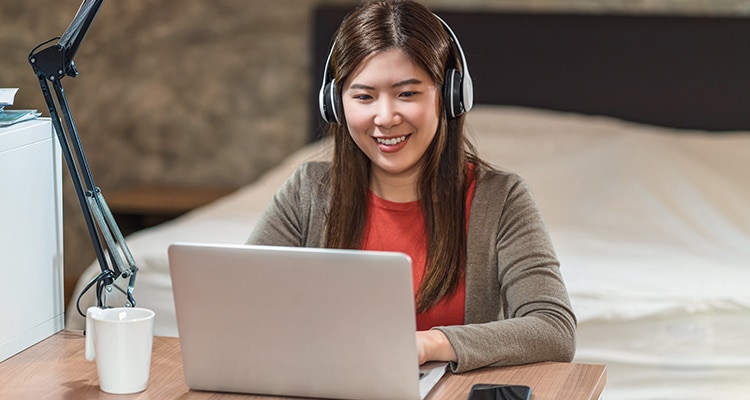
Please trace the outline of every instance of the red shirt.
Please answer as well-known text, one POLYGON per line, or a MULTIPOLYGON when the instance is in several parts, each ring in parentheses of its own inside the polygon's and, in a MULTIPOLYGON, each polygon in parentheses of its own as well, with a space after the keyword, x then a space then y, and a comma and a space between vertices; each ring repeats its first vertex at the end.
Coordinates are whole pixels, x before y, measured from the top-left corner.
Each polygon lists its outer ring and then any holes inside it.
MULTIPOLYGON (((392 202, 381 198, 370 192, 367 219, 363 249, 369 250, 390 251, 402 252, 410 256, 412 260, 413 283, 415 294, 424 276, 427 251, 427 243, 425 231, 424 217, 418 201, 403 203, 392 202)), ((427 330, 435 326, 464 325, 465 287, 465 282, 462 277, 455 293, 444 298, 437 304, 425 312, 416 314, 417 330, 427 330)), ((467 222, 475 185, 473 174, 469 174, 471 178, 467 199, 467 222)))

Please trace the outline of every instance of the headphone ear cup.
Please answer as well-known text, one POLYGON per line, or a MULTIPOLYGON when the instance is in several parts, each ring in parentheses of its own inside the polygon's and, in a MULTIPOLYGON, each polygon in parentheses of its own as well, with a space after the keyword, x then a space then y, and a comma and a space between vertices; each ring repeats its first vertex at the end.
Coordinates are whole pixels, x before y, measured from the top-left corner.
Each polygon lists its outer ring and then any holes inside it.
POLYGON ((446 112, 449 119, 455 118, 464 113, 463 101, 463 81, 462 75, 457 69, 449 69, 446 73, 443 90, 444 99, 446 112))
POLYGON ((339 112, 340 108, 340 101, 338 97, 334 79, 325 85, 321 90, 319 96, 319 105, 322 118, 327 122, 340 124, 339 112))

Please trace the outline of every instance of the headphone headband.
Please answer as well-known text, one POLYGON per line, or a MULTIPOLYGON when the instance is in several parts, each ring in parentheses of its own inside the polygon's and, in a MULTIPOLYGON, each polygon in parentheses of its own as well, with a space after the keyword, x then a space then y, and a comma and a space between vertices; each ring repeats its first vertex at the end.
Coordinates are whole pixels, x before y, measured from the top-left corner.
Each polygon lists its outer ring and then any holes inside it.
MULTIPOLYGON (((448 118, 455 118, 470 110, 473 105, 473 85, 464 53, 456 35, 447 23, 441 18, 433 13, 447 32, 459 55, 461 66, 461 72, 453 68, 447 70, 443 86, 443 97, 448 118)), ((318 97, 320 113, 325 122, 341 124, 342 119, 339 115, 341 107, 335 80, 331 75, 329 68, 334 48, 336 43, 334 42, 329 52, 324 68, 322 82, 318 97)))

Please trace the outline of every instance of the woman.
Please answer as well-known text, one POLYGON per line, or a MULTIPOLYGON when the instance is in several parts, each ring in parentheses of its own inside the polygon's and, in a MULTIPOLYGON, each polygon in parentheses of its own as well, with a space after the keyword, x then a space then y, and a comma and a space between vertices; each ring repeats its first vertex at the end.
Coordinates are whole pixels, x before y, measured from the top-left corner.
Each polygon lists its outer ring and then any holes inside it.
POLYGON ((482 367, 548 361, 571 361, 575 351, 575 320, 552 245, 534 201, 521 178, 512 173, 495 170, 481 160, 465 137, 463 111, 471 108, 471 88, 450 83, 464 72, 467 85, 471 84, 460 47, 449 27, 423 6, 413 1, 382 0, 364 3, 345 18, 337 32, 326 69, 321 108, 335 142, 332 162, 312 162, 302 165, 277 193, 247 242, 255 244, 398 251, 411 255, 416 296, 419 361, 450 361, 453 373, 482 367))

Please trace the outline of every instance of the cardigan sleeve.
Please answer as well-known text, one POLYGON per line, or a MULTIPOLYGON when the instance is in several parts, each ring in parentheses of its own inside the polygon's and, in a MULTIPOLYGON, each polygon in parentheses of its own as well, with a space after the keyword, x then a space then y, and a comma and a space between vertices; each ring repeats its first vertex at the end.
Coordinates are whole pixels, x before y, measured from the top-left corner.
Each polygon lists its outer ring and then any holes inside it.
POLYGON ((553 247, 539 211, 529 190, 521 178, 514 174, 492 173, 490 177, 479 183, 471 209, 470 228, 466 274, 466 325, 438 327, 447 337, 457 354, 457 361, 450 366, 454 372, 462 372, 486 366, 514 365, 546 361, 571 362, 575 352, 575 333, 576 321, 553 247))
POLYGON ((289 177, 275 194, 248 238, 246 244, 301 247, 322 247, 327 196, 324 181, 328 163, 324 162, 308 162, 303 164, 289 177))

